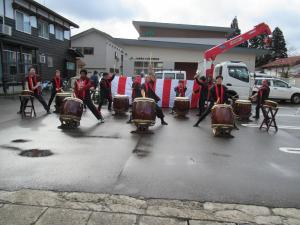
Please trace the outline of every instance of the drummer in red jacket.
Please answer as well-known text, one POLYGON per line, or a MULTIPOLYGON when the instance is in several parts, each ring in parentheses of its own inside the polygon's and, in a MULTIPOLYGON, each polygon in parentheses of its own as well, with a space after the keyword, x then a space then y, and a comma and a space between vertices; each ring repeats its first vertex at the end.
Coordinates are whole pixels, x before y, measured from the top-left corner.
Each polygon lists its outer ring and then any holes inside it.
MULTIPOLYGON (((184 84, 184 80, 180 80, 179 79, 178 84, 174 89, 175 93, 176 93, 176 97, 185 97, 185 93, 187 89, 184 84)), ((170 113, 171 114, 175 113, 174 112, 174 107, 173 107, 170 113)))
POLYGON ((77 98, 81 99, 85 105, 89 108, 97 119, 102 123, 104 122, 104 119, 100 111, 96 108, 91 99, 91 95, 90 90, 93 90, 94 88, 93 82, 87 77, 87 71, 84 69, 83 68, 80 72, 80 78, 75 81, 74 93, 76 97, 77 98))
MULTIPOLYGON (((132 85, 132 102, 133 102, 135 98, 142 97, 141 90, 141 77, 140 75, 136 75, 134 79, 132 85)), ((127 122, 127 123, 131 123, 132 121, 132 114, 130 114, 130 117, 128 121, 127 122)))
POLYGON ((145 83, 143 84, 141 89, 141 93, 143 97, 152 98, 156 103, 156 113, 157 117, 161 119, 161 124, 164 125, 169 125, 165 122, 164 118, 164 115, 162 110, 157 104, 158 101, 160 101, 160 98, 156 95, 154 87, 155 79, 156 79, 154 74, 152 73, 150 73, 145 79, 145 83))
POLYGON ((212 85, 211 89, 210 90, 210 103, 204 113, 200 116, 194 127, 197 127, 202 120, 210 113, 212 108, 214 105, 215 104, 220 104, 229 103, 228 100, 228 91, 227 87, 222 84, 223 79, 224 78, 220 75, 216 77, 216 84, 212 85))

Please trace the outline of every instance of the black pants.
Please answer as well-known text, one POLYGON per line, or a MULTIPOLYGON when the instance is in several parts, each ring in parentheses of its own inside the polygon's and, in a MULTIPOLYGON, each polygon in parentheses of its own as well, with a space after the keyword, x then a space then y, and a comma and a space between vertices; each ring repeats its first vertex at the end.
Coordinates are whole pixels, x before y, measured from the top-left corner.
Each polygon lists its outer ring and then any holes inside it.
POLYGON ((110 111, 112 103, 112 99, 111 94, 104 94, 100 93, 100 97, 98 109, 100 111, 103 104, 105 100, 105 98, 108 102, 108 108, 110 111))
POLYGON ((258 103, 257 102, 256 109, 255 117, 258 118, 260 117, 260 109, 262 104, 258 103))
POLYGON ((199 113, 201 116, 203 112, 204 114, 205 108, 205 104, 206 98, 199 98, 198 106, 199 108, 199 113))
POLYGON ((90 109, 93 114, 98 120, 103 118, 99 110, 98 111, 96 107, 93 103, 91 99, 91 98, 90 94, 88 97, 87 95, 83 101, 84 105, 85 105, 90 109))
MULTIPOLYGON (((34 96, 43 106, 44 108, 48 113, 49 109, 49 108, 47 104, 41 94, 35 93, 34 92, 34 96)), ((28 100, 23 101, 25 102, 21 102, 20 108, 20 112, 22 112, 23 107, 25 108, 28 102, 28 100)))
POLYGON ((55 96, 56 96, 56 92, 51 92, 51 96, 48 103, 48 105, 49 109, 51 105, 53 100, 54 100, 55 96))
POLYGON ((206 116, 210 114, 211 110, 214 105, 214 102, 210 102, 210 103, 206 109, 201 115, 195 125, 199 125, 199 124, 202 120, 206 118, 206 116))
POLYGON ((162 120, 163 120, 164 116, 163 112, 161 108, 161 107, 158 106, 158 104, 156 104, 156 116, 162 120))

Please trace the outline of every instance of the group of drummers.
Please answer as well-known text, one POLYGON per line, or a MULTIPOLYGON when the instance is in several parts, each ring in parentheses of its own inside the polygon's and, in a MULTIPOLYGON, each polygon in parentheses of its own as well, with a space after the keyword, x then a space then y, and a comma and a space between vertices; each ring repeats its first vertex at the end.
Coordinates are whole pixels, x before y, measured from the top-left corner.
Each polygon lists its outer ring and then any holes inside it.
MULTIPOLYGON (((72 93, 64 93, 60 71, 56 70, 55 74, 52 80, 51 79, 52 87, 51 96, 47 105, 42 95, 42 94, 35 69, 31 67, 26 78, 27 87, 25 88, 32 92, 32 94, 43 106, 47 113, 50 113, 50 108, 54 98, 59 99, 60 94, 61 96, 75 98, 80 101, 82 106, 89 108, 90 110, 99 122, 103 123, 104 119, 100 109, 106 99, 108 102, 108 109, 111 110, 111 105, 113 100, 111 88, 111 83, 115 76, 115 75, 108 73, 104 73, 100 82, 100 100, 97 108, 91 98, 91 93, 93 93, 97 87, 92 79, 87 76, 87 70, 83 69, 80 72, 80 77, 75 81, 72 93)), ((194 125, 196 127, 201 123, 212 110, 217 105, 231 104, 236 101, 235 96, 231 95, 226 86, 222 85, 223 77, 220 75, 215 78, 214 84, 210 79, 208 80, 204 77, 195 76, 195 79, 198 84, 199 88, 193 91, 193 94, 199 93, 199 100, 198 105, 199 111, 198 115, 199 117, 197 121, 194 125)), ((156 79, 155 74, 150 72, 145 78, 144 84, 142 82, 141 76, 138 75, 133 78, 132 89, 132 102, 142 102, 146 99, 151 99, 155 112, 155 116, 159 118, 162 125, 168 125, 164 118, 165 118, 163 111, 157 104, 160 100, 159 96, 155 93, 155 83, 156 79)), ((249 97, 252 99, 257 98, 257 104, 254 118, 258 119, 259 115, 260 109, 264 103, 268 98, 270 90, 267 81, 264 80, 256 95, 249 97)), ((178 80, 178 86, 173 89, 178 99, 182 98, 186 98, 186 88, 184 80, 178 80)), ((134 106, 128 123, 131 123, 138 111, 140 106, 134 106)), ((181 105, 175 104, 171 111, 172 114, 181 105)), ((24 104, 28 104, 25 102, 21 102, 20 113, 24 108, 24 104)), ((55 104, 60 104, 57 100, 55 104)), ((56 111, 61 110, 56 107, 56 111)), ((187 107, 189 108, 189 101, 187 107)))

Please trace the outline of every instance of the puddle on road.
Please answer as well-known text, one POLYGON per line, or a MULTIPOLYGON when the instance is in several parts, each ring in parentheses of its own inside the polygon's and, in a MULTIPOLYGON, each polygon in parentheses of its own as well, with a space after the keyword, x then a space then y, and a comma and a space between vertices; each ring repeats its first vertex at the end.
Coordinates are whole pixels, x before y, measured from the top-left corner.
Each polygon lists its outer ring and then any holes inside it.
POLYGON ((11 146, 7 145, 0 145, 1 148, 12 150, 17 151, 22 151, 22 149, 18 147, 11 146))
POLYGON ((150 151, 139 149, 137 149, 137 148, 133 150, 132 153, 136 154, 138 157, 142 158, 148 156, 150 153, 150 151))
POLYGON ((23 143, 31 141, 32 140, 24 139, 15 139, 10 142, 15 143, 23 143))
POLYGON ((45 157, 53 155, 53 153, 49 150, 32 149, 31 149, 29 150, 20 151, 22 152, 18 155, 22 156, 27 157, 45 157))
POLYGON ((215 156, 226 157, 231 157, 231 155, 222 153, 210 153, 215 156))

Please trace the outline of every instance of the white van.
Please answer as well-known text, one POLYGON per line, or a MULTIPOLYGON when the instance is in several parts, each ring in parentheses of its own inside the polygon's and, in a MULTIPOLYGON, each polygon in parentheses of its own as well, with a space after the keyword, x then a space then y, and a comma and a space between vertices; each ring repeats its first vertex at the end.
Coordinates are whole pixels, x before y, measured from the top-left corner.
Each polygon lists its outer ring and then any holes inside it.
POLYGON ((250 83, 250 75, 247 67, 245 63, 241 62, 231 61, 227 61, 216 65, 214 69, 213 76, 214 80, 218 75, 223 75, 223 84, 228 88, 232 95, 238 95, 240 99, 248 99, 250 95, 251 97, 252 91, 252 89, 250 83))
POLYGON ((157 79, 171 79, 182 80, 186 80, 186 71, 177 71, 169 70, 165 70, 163 71, 159 71, 155 72, 155 75, 157 79))

